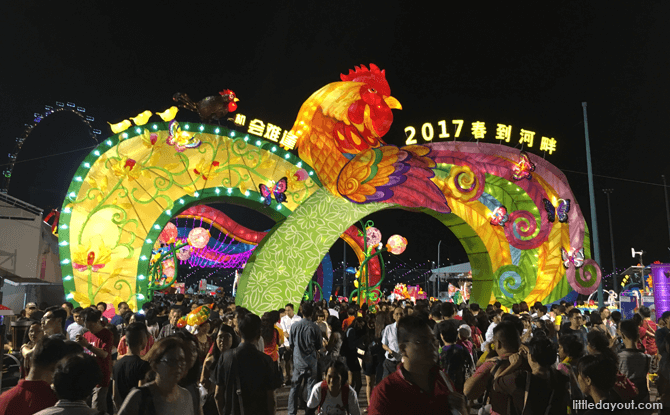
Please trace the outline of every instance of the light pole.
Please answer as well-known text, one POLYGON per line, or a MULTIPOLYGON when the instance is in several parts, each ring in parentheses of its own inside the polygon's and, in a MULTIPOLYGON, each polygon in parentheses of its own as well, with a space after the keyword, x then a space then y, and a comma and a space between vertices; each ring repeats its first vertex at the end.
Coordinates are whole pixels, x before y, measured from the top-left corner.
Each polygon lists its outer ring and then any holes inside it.
POLYGON ((662 175, 664 191, 666 206, 666 214, 668 223, 668 227, 669 235, 670 237, 670 206, 668 202, 667 184, 666 183, 665 175, 662 175))
MULTIPOLYGON (((442 242, 441 239, 438 243, 437 262, 437 269, 441 268, 440 267, 440 247, 442 242)), ((439 300, 440 292, 440 280, 439 273, 436 274, 437 282, 437 294, 436 296, 439 300)))
POLYGON ((611 250, 613 269, 613 289, 616 293, 617 281, 617 275, 616 266, 614 245, 613 232, 611 210, 610 199, 610 195, 613 191, 613 189, 601 189, 606 194, 607 198, 608 211, 610 234, 611 250))
MULTIPOLYGON (((589 135, 587 115, 587 103, 582 101, 585 133, 586 156, 587 166, 587 174, 589 190, 591 221, 591 236, 593 244, 592 247, 595 260, 597 264, 601 264, 600 257, 599 238, 596 213, 595 198, 594 185, 592 167, 589 135)), ((603 282, 602 279, 598 287, 598 308, 603 307, 604 303, 603 288, 603 282)))

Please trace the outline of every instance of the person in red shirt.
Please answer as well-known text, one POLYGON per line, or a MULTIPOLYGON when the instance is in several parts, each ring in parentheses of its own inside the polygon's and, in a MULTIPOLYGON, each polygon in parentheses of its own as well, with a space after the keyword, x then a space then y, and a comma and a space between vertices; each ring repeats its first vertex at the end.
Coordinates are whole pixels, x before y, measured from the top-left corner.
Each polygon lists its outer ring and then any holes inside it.
POLYGON ((347 313, 348 317, 342 321, 342 330, 345 334, 350 325, 352 324, 355 318, 356 314, 356 309, 352 306, 350 306, 347 311, 347 313))
POLYGON ((382 380, 373 391, 368 411, 370 415, 450 414, 451 409, 455 409, 464 414, 469 413, 464 396, 454 391, 453 385, 444 372, 440 371, 437 363, 438 353, 438 342, 428 324, 427 319, 414 315, 410 315, 400 319, 397 324, 397 334, 402 363, 398 365, 397 370, 382 380))
POLYGON ((652 356, 656 359, 656 355, 658 354, 658 349, 656 345, 655 337, 657 329, 656 323, 651 320, 651 312, 649 308, 645 306, 641 306, 638 313, 642 316, 643 320, 640 326, 645 329, 644 337, 641 337, 640 339, 644 347, 645 353, 646 353, 652 356))
POLYGON ((93 355, 96 359, 102 373, 101 382, 94 389, 91 400, 91 408, 107 413, 107 394, 111 376, 112 360, 113 334, 101 324, 101 318, 102 315, 100 311, 94 308, 89 308, 81 312, 84 316, 85 326, 89 331, 77 336, 76 341, 82 346, 87 349, 87 353, 93 355))
POLYGON ((50 387, 57 364, 67 353, 65 343, 62 339, 54 338, 44 338, 37 343, 31 355, 32 359, 30 371, 26 378, 19 381, 17 386, 0 395, 0 415, 31 415, 56 404, 58 399, 55 393, 50 387))

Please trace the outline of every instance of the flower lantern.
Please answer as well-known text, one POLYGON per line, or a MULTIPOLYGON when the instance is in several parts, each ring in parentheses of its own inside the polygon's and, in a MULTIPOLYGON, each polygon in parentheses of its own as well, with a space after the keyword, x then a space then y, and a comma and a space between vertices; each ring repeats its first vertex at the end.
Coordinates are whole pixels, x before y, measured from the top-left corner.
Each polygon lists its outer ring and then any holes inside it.
POLYGON ((188 243, 195 248, 200 249, 205 247, 209 241, 210 237, 209 231, 201 227, 193 228, 189 233, 188 238, 188 243))
POLYGON ((400 255, 405 251, 407 244, 407 239, 397 234, 392 236, 388 239, 386 247, 390 252, 395 255, 400 255))
POLYGON ((176 225, 169 221, 164 228, 159 236, 158 240, 164 244, 168 244, 175 241, 178 235, 178 231, 176 225))
POLYGON ((176 253, 177 258, 181 261, 186 261, 190 258, 191 254, 191 247, 189 246, 182 246, 176 253))
POLYGON ((372 247, 377 245, 381 242, 382 238, 382 235, 378 228, 374 227, 368 227, 366 233, 367 243, 368 247, 372 247))

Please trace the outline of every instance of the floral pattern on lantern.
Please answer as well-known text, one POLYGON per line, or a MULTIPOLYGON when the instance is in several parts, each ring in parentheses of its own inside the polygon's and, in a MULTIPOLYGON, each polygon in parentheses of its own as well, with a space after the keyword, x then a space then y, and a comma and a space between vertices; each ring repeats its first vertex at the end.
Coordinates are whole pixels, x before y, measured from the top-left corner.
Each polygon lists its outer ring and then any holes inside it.
POLYGON ((189 233, 188 238, 188 243, 192 246, 197 249, 204 248, 209 241, 210 235, 209 231, 201 227, 197 227, 192 229, 189 233))
POLYGON ((405 251, 407 244, 407 239, 397 234, 392 236, 388 239, 386 247, 390 252, 395 255, 400 255, 405 251))
POLYGON ((367 244, 368 247, 373 247, 377 245, 381 242, 382 238, 382 235, 380 230, 374 227, 369 227, 366 232, 367 244))

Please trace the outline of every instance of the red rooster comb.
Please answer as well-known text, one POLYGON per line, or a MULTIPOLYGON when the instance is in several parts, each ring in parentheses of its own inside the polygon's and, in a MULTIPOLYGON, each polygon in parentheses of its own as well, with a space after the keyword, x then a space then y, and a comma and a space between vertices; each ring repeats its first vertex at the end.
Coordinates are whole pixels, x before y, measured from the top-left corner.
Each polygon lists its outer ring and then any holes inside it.
POLYGON ((226 89, 218 93, 223 96, 226 95, 233 94, 231 95, 235 96, 235 94, 232 90, 226 89))
POLYGON ((371 63, 369 70, 365 65, 361 65, 361 67, 356 66, 354 71, 350 69, 347 75, 341 73, 340 77, 342 81, 360 82, 364 82, 371 85, 374 88, 380 93, 385 96, 390 96, 390 88, 385 78, 385 70, 380 70, 375 64, 371 63))

